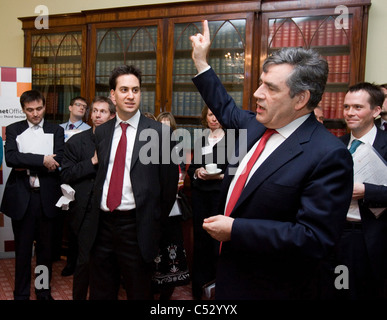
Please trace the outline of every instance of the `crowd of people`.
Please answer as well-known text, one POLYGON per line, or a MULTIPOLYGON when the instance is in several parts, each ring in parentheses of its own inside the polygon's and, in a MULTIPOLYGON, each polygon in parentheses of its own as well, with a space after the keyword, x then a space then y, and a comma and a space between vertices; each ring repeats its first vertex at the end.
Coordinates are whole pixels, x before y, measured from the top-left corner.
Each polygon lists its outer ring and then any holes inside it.
MULTIPOLYGON (((159 292, 161 301, 170 299, 175 287, 192 282, 193 299, 202 300, 204 287, 215 284, 215 300, 286 299, 335 299, 351 300, 387 298, 387 172, 387 86, 364 82, 350 86, 345 96, 343 116, 349 132, 338 139, 325 128, 318 108, 327 83, 328 64, 315 50, 300 48, 283 48, 270 55, 263 63, 260 83, 253 96, 256 101, 256 112, 239 109, 207 61, 211 43, 207 20, 202 22, 203 32, 191 36, 193 61, 198 73, 192 80, 205 102, 201 117, 204 134, 195 141, 191 163, 171 161, 180 159, 175 117, 167 111, 157 115, 141 112, 141 71, 134 66, 120 65, 113 70, 109 80, 110 97, 96 96, 89 107, 85 98, 75 97, 69 104, 69 121, 59 125, 45 121, 45 97, 34 89, 23 93, 19 101, 27 119, 6 127, 5 162, 12 170, 6 183, 0 210, 12 219, 16 254, 14 300, 30 299, 32 246, 35 241, 36 264, 47 266, 50 279, 52 265, 65 225, 68 230, 69 248, 63 276, 73 274, 73 300, 116 300, 121 286, 129 299, 151 299, 159 292), (193 260, 191 269, 187 261, 182 224, 187 204, 181 203, 187 174, 190 181, 193 235, 193 260), (62 195, 62 185, 71 186, 76 198, 70 202, 67 215, 55 205, 62 195), (230 131, 245 133, 231 145, 228 138, 230 131), (31 149, 30 141, 38 141, 39 148, 31 149), (90 112, 90 125, 84 122, 90 112), (210 170, 210 164, 216 164, 215 170, 210 170), (170 161, 165 161, 166 149, 170 161)), ((34 288, 38 300, 52 300, 51 288, 34 288)))

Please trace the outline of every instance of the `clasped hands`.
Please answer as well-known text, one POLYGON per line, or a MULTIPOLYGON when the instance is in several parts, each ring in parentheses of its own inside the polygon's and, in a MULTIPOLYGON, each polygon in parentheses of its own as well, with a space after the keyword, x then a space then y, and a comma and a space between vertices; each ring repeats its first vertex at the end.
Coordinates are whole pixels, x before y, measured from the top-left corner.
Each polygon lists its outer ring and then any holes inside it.
POLYGON ((43 164, 48 170, 48 171, 52 172, 56 170, 59 166, 59 163, 53 158, 57 155, 55 154, 51 154, 53 155, 45 155, 44 157, 43 164))

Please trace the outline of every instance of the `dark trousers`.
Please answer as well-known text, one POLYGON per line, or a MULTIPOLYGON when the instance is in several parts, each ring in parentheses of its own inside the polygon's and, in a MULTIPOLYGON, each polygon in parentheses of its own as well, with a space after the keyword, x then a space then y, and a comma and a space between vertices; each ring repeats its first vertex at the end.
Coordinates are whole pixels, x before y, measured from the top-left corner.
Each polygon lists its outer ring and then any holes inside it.
POLYGON ((219 242, 212 238, 203 228, 203 220, 208 217, 218 214, 219 200, 219 192, 214 192, 202 191, 195 189, 192 193, 193 225, 193 238, 194 236, 192 275, 192 292, 195 299, 200 299, 202 295, 202 286, 215 279, 219 247, 219 242))
POLYGON ((103 213, 101 210, 98 230, 95 242, 90 257, 90 300, 117 300, 121 279, 127 295, 127 300, 148 300, 153 299, 151 287, 152 273, 152 263, 146 263, 142 258, 137 239, 136 219, 135 214, 120 213, 115 211, 111 213, 103 213))
POLYGON ((73 300, 86 300, 89 288, 90 270, 90 253, 93 245, 97 230, 98 224, 98 217, 93 214, 90 210, 87 210, 83 221, 76 235, 78 251, 76 265, 73 277, 73 300))
MULTIPOLYGON (((42 212, 40 192, 31 192, 30 201, 26 212, 22 220, 12 220, 12 224, 15 242, 15 281, 14 300, 21 300, 29 299, 30 295, 31 277, 31 265, 33 242, 36 241, 35 251, 36 255, 36 265, 44 265, 48 268, 49 274, 49 280, 51 279, 52 263, 52 249, 53 229, 54 219, 48 218, 42 212)), ((37 296, 44 296, 50 294, 50 289, 35 290, 37 296)))
POLYGON ((343 289, 338 293, 338 297, 341 298, 353 300, 366 299, 378 299, 382 297, 383 283, 380 279, 377 279, 371 267, 370 260, 371 258, 368 254, 363 232, 361 228, 355 229, 350 229, 346 228, 340 240, 337 250, 338 263, 348 267, 349 275, 349 289, 345 290, 343 289))

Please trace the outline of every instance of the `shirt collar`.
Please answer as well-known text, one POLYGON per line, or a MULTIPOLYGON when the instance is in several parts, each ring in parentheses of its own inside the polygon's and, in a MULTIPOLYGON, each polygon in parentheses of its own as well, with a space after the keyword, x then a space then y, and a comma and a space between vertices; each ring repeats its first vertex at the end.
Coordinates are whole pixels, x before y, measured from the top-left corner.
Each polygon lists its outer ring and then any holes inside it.
POLYGON ((280 134, 286 139, 305 121, 311 114, 312 113, 309 113, 294 120, 285 126, 281 128, 276 129, 276 131, 280 134))
MULTIPOLYGON (((35 126, 35 125, 31 123, 31 122, 27 120, 27 121, 29 128, 31 128, 35 126)), ((40 123, 38 124, 42 129, 44 124, 44 119, 42 119, 40 123)))
POLYGON ((74 123, 72 123, 69 119, 68 123, 68 127, 70 124, 73 124, 75 128, 79 126, 83 123, 83 122, 82 118, 81 120, 79 120, 74 123))
POLYGON ((135 129, 137 129, 139 122, 141 113, 138 109, 137 112, 131 118, 126 121, 123 121, 123 120, 119 118, 118 114, 116 114, 116 120, 115 127, 117 127, 121 122, 125 122, 129 124, 129 125, 135 129))
POLYGON ((360 138, 356 138, 352 135, 352 131, 351 133, 350 142, 349 140, 349 145, 351 145, 352 141, 356 139, 360 141, 365 144, 368 143, 371 145, 373 145, 375 138, 376 138, 377 130, 375 125, 373 125, 372 129, 360 138))

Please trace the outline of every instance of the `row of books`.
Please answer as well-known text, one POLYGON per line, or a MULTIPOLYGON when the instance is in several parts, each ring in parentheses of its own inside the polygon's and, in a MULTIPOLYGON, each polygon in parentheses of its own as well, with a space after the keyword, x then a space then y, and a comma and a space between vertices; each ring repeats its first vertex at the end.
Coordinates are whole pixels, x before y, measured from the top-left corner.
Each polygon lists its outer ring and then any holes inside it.
MULTIPOLYGON (((241 83, 241 78, 243 81, 244 73, 244 60, 237 64, 233 63, 225 57, 221 58, 210 58, 209 63, 216 72, 222 81, 232 83, 241 83)), ((191 78, 198 74, 195 66, 191 59, 174 59, 173 79, 174 83, 184 83, 191 82, 191 78)))
POLYGON ((341 128, 339 129, 328 129, 328 131, 329 131, 333 134, 338 137, 340 137, 346 134, 347 133, 347 129, 345 128, 341 128))
MULTIPOLYGON (((188 91, 184 92, 178 91, 174 91, 172 95, 172 106, 171 111, 174 115, 185 116, 200 116, 203 108, 205 104, 200 94, 196 91, 188 91)), ((243 92, 234 91, 230 94, 233 98, 238 107, 242 108, 243 98, 243 92)))
POLYGON ((325 119, 338 119, 343 118, 344 99, 346 94, 346 92, 328 92, 326 91, 323 95, 322 99, 320 103, 321 106, 323 110, 323 114, 325 119))
POLYGON ((113 69, 120 65, 125 63, 128 65, 133 65, 140 69, 142 73, 142 79, 143 83, 155 83, 156 79, 156 67, 157 63, 156 59, 150 59, 142 60, 138 60, 127 61, 125 62, 122 60, 112 60, 108 61, 102 60, 97 60, 96 65, 96 77, 109 77, 113 69))
MULTIPOLYGON (((72 98, 73 98, 80 95, 80 90, 78 91, 71 90, 65 91, 53 91, 55 90, 44 91, 42 90, 45 95, 46 99, 46 113, 49 114, 57 114, 68 115, 69 113, 68 107, 72 98)), ((66 120, 65 118, 64 121, 66 120)))
MULTIPOLYGON (((293 18, 294 19, 271 19, 269 22, 270 31, 268 40, 269 48, 292 47, 307 46, 305 47, 318 46, 328 46, 349 45, 351 36, 351 25, 348 30, 340 27, 338 29, 335 24, 335 17, 330 17, 327 19, 293 18)), ((353 19, 348 19, 351 24, 353 19)))
POLYGON ((157 26, 150 26, 148 27, 124 28, 116 28, 99 30, 97 33, 97 47, 98 53, 107 53, 132 52, 157 51, 157 26))
POLYGON ((82 51, 82 33, 65 33, 67 34, 60 33, 62 34, 57 34, 38 36, 33 36, 32 40, 33 50, 32 56, 34 57, 65 56, 80 56, 82 51))
MULTIPOLYGON (((213 38, 211 40, 211 48, 244 48, 246 28, 246 19, 241 19, 239 20, 221 21, 213 22, 209 22, 210 33, 213 38)), ((175 37, 175 50, 192 50, 192 46, 190 36, 199 32, 201 32, 201 24, 198 30, 193 25, 187 28, 186 24, 177 24, 174 29, 175 37)))
POLYGON ((39 85, 54 85, 52 84, 61 85, 81 85, 81 63, 48 64, 36 63, 32 65, 32 77, 34 84, 39 85))
POLYGON ((328 80, 326 81, 329 83, 349 83, 350 79, 350 56, 348 55, 341 55, 343 56, 337 55, 339 56, 325 56, 324 58, 327 60, 329 68, 328 80))

